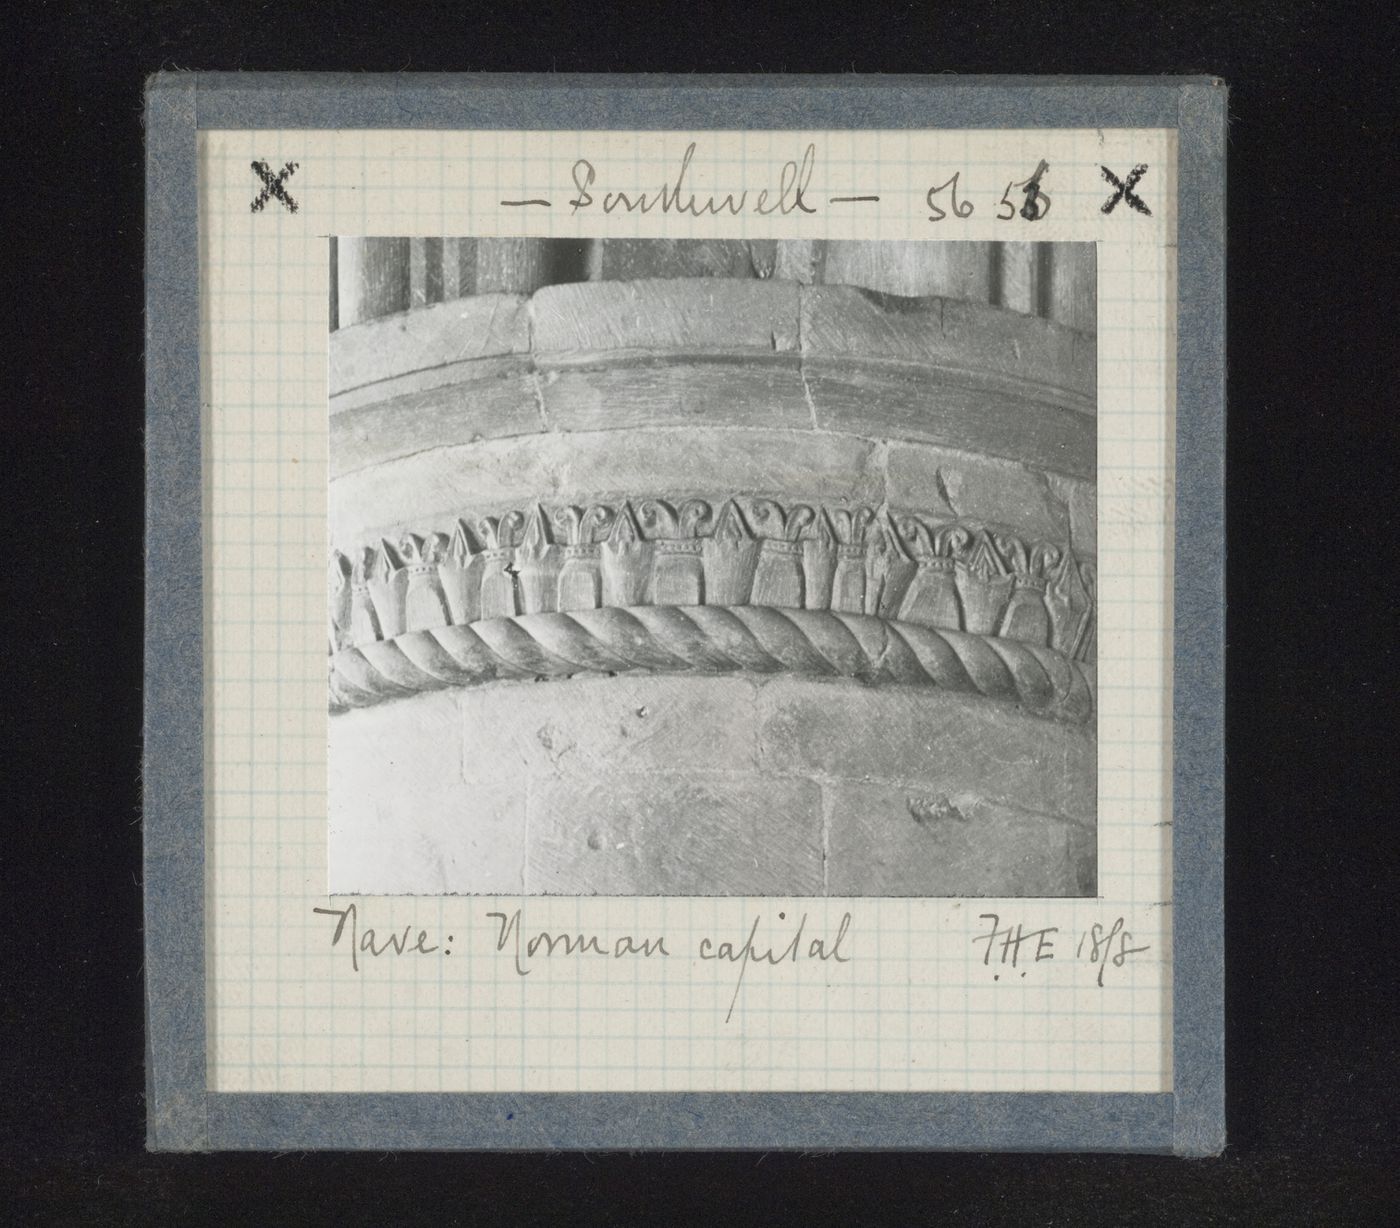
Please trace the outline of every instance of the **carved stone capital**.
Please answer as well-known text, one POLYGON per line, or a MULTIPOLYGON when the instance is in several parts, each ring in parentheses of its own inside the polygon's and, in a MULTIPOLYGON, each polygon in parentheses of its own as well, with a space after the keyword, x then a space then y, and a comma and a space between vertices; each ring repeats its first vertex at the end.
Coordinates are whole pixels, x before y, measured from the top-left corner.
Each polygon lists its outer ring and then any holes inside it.
MULTIPOLYGON (((1093 658, 1093 570, 1065 547, 916 512, 741 497, 675 500, 651 497, 460 518, 452 530, 405 534, 397 547, 386 542, 332 558, 329 612, 332 688, 339 706, 358 706, 452 679, 461 686, 498 677, 553 677, 644 668, 659 671, 832 672, 865 680, 952 686, 1005 697, 954 669, 887 669, 893 642, 922 644, 934 656, 957 643, 959 661, 972 651, 1025 654, 1063 675, 1093 658), (796 642, 807 633, 850 638, 854 618, 867 638, 884 628, 864 656, 830 658, 796 642), (646 652, 616 654, 603 632, 624 625, 635 630, 649 608, 668 613, 645 633, 646 652), (783 631, 782 653, 762 652, 750 625, 756 617, 783 631), (443 666, 404 671, 416 652, 443 666), (454 645, 469 653, 467 663, 450 664, 454 645), (736 635, 743 650, 729 653, 724 636, 736 635), (499 644, 524 653, 499 657, 499 644), (544 637, 523 649, 522 637, 544 637), (554 653, 552 636, 569 650, 554 653)), ((1030 701, 1019 689, 1018 702, 1080 720, 1088 707, 1030 701)))

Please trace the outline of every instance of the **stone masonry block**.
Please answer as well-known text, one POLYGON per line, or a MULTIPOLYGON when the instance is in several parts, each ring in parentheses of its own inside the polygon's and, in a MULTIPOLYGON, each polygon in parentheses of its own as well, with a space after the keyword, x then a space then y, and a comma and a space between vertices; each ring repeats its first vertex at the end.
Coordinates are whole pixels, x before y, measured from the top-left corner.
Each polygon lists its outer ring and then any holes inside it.
POLYGON ((698 362, 655 360, 547 367, 538 374, 538 393, 551 429, 570 431, 611 430, 690 425, 704 427, 776 427, 811 430, 811 413, 799 367, 794 355, 698 362))
POLYGON ((859 240, 830 240, 825 245, 824 281, 829 285, 858 286, 889 295, 926 297, 935 295, 989 302, 992 264, 989 243, 970 241, 951 243, 887 240, 874 242, 859 240))
POLYGON ((1021 394, 1093 414, 1096 389, 1092 373, 1086 375, 1084 351, 1076 331, 1033 316, 954 299, 897 297, 848 286, 808 286, 800 289, 803 355, 809 359, 847 358, 863 362, 892 361, 980 372, 1026 385, 1021 394))
POLYGON ((990 372, 998 372, 1010 378, 1042 384, 1065 393, 1083 413, 1094 414, 1096 390, 1093 365, 1086 365, 1082 333, 1040 317, 1025 315, 975 303, 949 299, 944 302, 942 329, 945 342, 964 358, 965 364, 990 372))
POLYGON ((562 776, 532 788, 530 797, 527 891, 534 894, 821 896, 823 892, 821 793, 814 783, 742 775, 714 776, 657 772, 646 776, 562 776))
POLYGON ((948 509, 948 515, 973 521, 1003 525, 1031 537, 1062 544, 1069 542, 1071 528, 1070 491, 1086 484, 1047 475, 1017 463, 924 445, 896 443, 889 446, 887 461, 887 495, 892 506, 936 510, 948 509))
POLYGON ((352 544, 370 535, 446 523, 467 509, 480 513, 588 497, 654 495, 720 497, 736 492, 782 496, 801 491, 806 498, 879 504, 885 481, 871 442, 858 438, 809 432, 680 429, 637 432, 600 432, 493 440, 418 454, 337 478, 330 483, 331 541, 352 544))
POLYGON ((556 355, 625 350, 716 350, 734 353, 778 354, 797 350, 799 317, 797 287, 790 283, 757 280, 697 279, 582 283, 548 287, 537 292, 530 305, 533 328, 533 350, 541 363, 556 355))
POLYGON ((989 802, 975 793, 841 783, 824 786, 829 808, 828 893, 834 896, 894 896, 1051 897, 1091 895, 1095 892, 1096 846, 1093 829, 1046 815, 989 802))
POLYGON ((431 449, 461 444, 479 439, 535 434, 544 426, 534 373, 516 360, 485 360, 439 368, 349 392, 338 400, 362 402, 355 406, 332 406, 329 451, 332 477, 431 449))
POLYGON ((355 794, 334 791, 330 811, 330 845, 329 890, 334 894, 518 894, 522 889, 526 824, 525 789, 513 781, 482 784, 459 782, 446 788, 422 786, 409 777, 396 777, 392 786, 355 794))
POLYGON ((1096 757, 1093 731, 1035 717, 987 700, 927 688, 865 687, 854 683, 783 677, 766 682, 759 693, 760 749, 766 770, 831 778, 903 784, 958 793, 976 790, 980 796, 1002 804, 1093 822, 1096 814, 1096 757))
POLYGON ((1097 548, 1097 488, 1095 484, 1051 475, 1049 480, 1051 488, 1068 507, 1070 526, 1070 539, 1075 550, 1082 556, 1092 559, 1096 558, 1097 548))
POLYGON ((472 780, 519 779, 557 774, 696 771, 752 773, 758 771, 756 681, 742 677, 622 675, 572 679, 567 685, 511 683, 462 692, 463 775, 472 780))
POLYGON ((458 784, 462 778, 459 694, 449 691, 422 694, 377 707, 352 710, 332 715, 328 749, 328 784, 332 807, 339 799, 392 793, 404 782, 431 789, 458 784))
POLYGON ((530 342, 529 320, 526 297, 510 294, 487 294, 418 308, 339 330, 330 335, 329 390, 332 398, 351 389, 415 371, 472 360, 528 353, 530 342))
POLYGON ((777 243, 772 240, 609 239, 590 240, 590 281, 623 281, 664 278, 721 278, 750 279, 770 275, 774 263, 777 243))
POLYGON ((805 360, 804 375, 817 422, 822 429, 893 440, 924 441, 966 451, 989 454, 1084 479, 1093 479, 1096 472, 1096 420, 1074 409, 1013 394, 985 377, 944 368, 805 360))

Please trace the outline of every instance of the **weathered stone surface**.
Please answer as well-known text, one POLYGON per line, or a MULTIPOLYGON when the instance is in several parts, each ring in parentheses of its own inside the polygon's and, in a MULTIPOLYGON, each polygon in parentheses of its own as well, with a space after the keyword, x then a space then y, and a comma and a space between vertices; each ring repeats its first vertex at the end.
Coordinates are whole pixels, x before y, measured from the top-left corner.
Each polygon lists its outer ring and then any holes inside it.
POLYGON ((612 430, 691 425, 707 427, 760 427, 811 430, 811 413, 795 355, 736 361, 715 360, 702 363, 648 360, 635 362, 542 367, 538 377, 538 394, 551 429, 570 431, 612 430))
POLYGON ((1081 478, 1092 478, 1096 471, 1096 435, 1094 419, 1082 413, 1043 402, 1020 399, 994 387, 980 385, 978 377, 933 368, 864 366, 808 360, 804 364, 807 387, 821 429, 893 440, 919 440, 1010 459, 1081 478))
POLYGON ((480 294, 499 292, 530 293, 555 282, 581 278, 585 272, 586 252, 582 241, 513 237, 478 238, 475 242, 475 289, 480 294))
POLYGON ((513 294, 488 294, 437 304, 336 331, 330 335, 329 386, 334 413, 338 394, 364 385, 429 368, 476 359, 529 353, 530 329, 526 297, 513 294))
POLYGON ((410 239, 395 237, 368 237, 363 238, 332 240, 338 324, 342 326, 351 325, 404 310, 410 306, 410 239))
POLYGON ((800 780, 775 780, 746 775, 712 776, 672 773, 610 775, 561 776, 531 789, 526 879, 529 894, 817 896, 823 893, 821 796, 816 784, 800 780))
POLYGON ((994 297, 1000 307, 1029 314, 1037 312, 1043 290, 1044 269, 1041 257, 1042 245, 1034 242, 1003 242, 997 246, 997 273, 994 297))
POLYGON ((984 379, 1003 377, 1007 390, 1025 398, 1043 400, 1092 415, 1095 390, 1093 372, 1084 373, 1076 356, 1081 334, 1049 321, 972 302, 940 298, 902 298, 844 286, 801 287, 802 351, 807 358, 833 359, 840 356, 866 363, 897 361, 975 372, 984 379))
POLYGON ((886 462, 887 496, 893 507, 947 507, 949 517, 1005 525, 1029 536, 1055 542, 1068 541, 1071 528, 1070 494, 1083 489, 1085 484, 1031 470, 1022 464, 924 445, 897 443, 889 445, 886 462))
POLYGON ((823 786, 829 808, 828 855, 828 894, 835 896, 896 896, 1051 897, 1089 895, 1095 891, 1096 846, 1093 828, 1035 812, 989 802, 975 793, 839 783, 823 786))
POLYGON ((823 279, 831 287, 851 286, 896 296, 944 296, 973 299, 984 303, 990 301, 992 272, 991 244, 986 242, 957 242, 834 240, 827 242, 823 279))
POLYGON ((342 238, 332 241, 332 267, 337 273, 338 326, 474 293, 525 292, 552 285, 660 279, 773 280, 855 287, 898 296, 943 296, 999 306, 1044 317, 1092 333, 1095 329, 1096 250, 1092 243, 847 240, 815 240, 448 238, 342 238))
MULTIPOLYGON (((963 621, 982 628, 972 633, 884 620, 875 615, 739 604, 708 606, 641 605, 470 619, 464 624, 372 634, 334 653, 330 683, 333 711, 382 704, 415 692, 451 686, 474 687, 502 681, 533 682, 603 674, 740 674, 846 678, 872 685, 892 685, 977 696, 1044 718, 1083 726, 1093 719, 1093 696, 1082 670, 1062 653, 1016 641, 1015 635, 1042 641, 1054 633, 1066 652, 1079 650, 1084 611, 1064 611, 1047 627, 1045 604, 1014 600, 1009 576, 991 589, 971 571, 956 572, 957 597, 921 581, 914 612, 931 619, 958 617, 946 609, 950 599, 963 606, 963 621), (1001 619, 1009 634, 995 638, 985 630, 1001 619)), ((411 592, 407 620, 392 607, 397 625, 413 619, 411 592)), ((430 615, 443 619, 440 599, 430 615)))
POLYGON ((777 240, 774 277, 780 280, 809 284, 820 283, 822 279, 826 253, 826 244, 825 240, 795 239, 777 240))
POLYGON ((1095 483, 1074 480, 1055 475, 1049 475, 1050 488, 1068 508, 1070 532, 1070 540, 1074 550, 1083 557, 1092 560, 1097 557, 1097 487, 1095 483))
POLYGON ((538 433, 544 426, 533 373, 525 361, 514 359, 489 359, 427 370, 408 377, 375 384, 344 394, 330 419, 330 456, 332 477, 430 449, 460 444, 471 440, 538 433))
POLYGON ((514 783, 457 783, 447 787, 429 787, 395 769, 389 787, 382 778, 371 793, 352 796, 339 792, 333 783, 331 795, 329 889, 332 894, 518 894, 522 891, 526 821, 524 790, 514 783))
POLYGON ((783 282, 714 280, 669 281, 659 280, 552 286, 535 294, 530 305, 534 350, 540 361, 561 354, 631 350, 692 352, 714 350, 735 353, 777 354, 797 350, 799 323, 798 288, 783 282))
POLYGON ((621 239, 609 238, 590 241, 589 278, 594 281, 670 278, 717 278, 738 279, 767 278, 773 273, 775 240, 721 240, 621 239))
POLYGON ((943 363, 956 356, 950 354, 942 339, 943 298, 936 297, 912 298, 884 295, 850 286, 803 286, 800 291, 802 347, 808 357, 856 356, 862 360, 886 359, 923 363, 943 363))
POLYGON ((754 773, 758 768, 756 681, 745 677, 616 676, 575 679, 564 687, 546 685, 485 688, 461 693, 463 773, 468 780, 518 780, 523 775, 696 771, 754 773))
MULTIPOLYGON (((407 312, 332 336, 331 540, 357 557, 335 561, 330 633, 341 654, 373 655, 387 681, 380 706, 331 717, 331 884, 334 891, 782 895, 1060 895, 1093 892, 1096 771, 1094 729, 1028 713, 1039 693, 1079 674, 1026 645, 1046 643, 1034 541, 1094 554, 1096 344, 1092 335, 985 302, 1080 324, 1093 247, 1061 263, 1059 246, 782 242, 486 240, 486 244, 407 240, 407 312), (593 581, 612 606, 668 594, 710 620, 707 640, 661 612, 596 611, 593 581), (733 499, 728 538, 678 528, 686 499, 733 499), (812 677, 824 651, 846 660, 853 648, 879 664, 866 683, 812 677), (975 549, 937 543, 948 523, 992 526, 1016 540, 975 549), (810 621, 837 591, 869 624, 833 629, 810 621), (1014 668, 1016 685, 960 694, 978 669, 1014 668), (880 621, 906 607, 936 620, 902 640, 880 621), (1004 618, 983 617, 976 584, 1015 592, 1004 618), (401 638, 387 643, 364 596, 374 586, 401 638), (396 699, 410 675, 427 688, 470 677, 477 686, 396 699), (734 517, 757 517, 751 496, 774 500, 758 543, 734 517), (510 292, 417 306, 489 284, 505 291, 543 286, 530 301, 510 292), (624 506, 666 500, 670 515, 630 525, 624 506), (616 540, 580 528, 599 506, 622 528, 616 540), (971 610, 1004 647, 954 630, 971 610), (910 643, 922 645, 927 682, 909 686, 910 643), (796 506, 810 507, 804 526, 787 533, 796 506), (457 518, 473 518, 454 556, 457 518), (715 677, 714 651, 737 653, 715 677), (732 599, 710 603, 711 582, 732 599)), ((364 273, 379 310, 404 298, 374 268, 364 273)), ((1067 618, 1050 610, 1052 637, 1067 618)))
POLYGON ((1048 284, 1046 297, 1050 318, 1074 328, 1091 337, 1096 334, 1097 324, 1096 302, 1097 249, 1095 243, 1055 243, 1053 247, 1046 273, 1048 284))
POLYGON ((461 717, 457 693, 438 692, 415 696, 379 708, 337 714, 332 720, 328 749, 328 784, 332 811, 347 805, 358 805, 363 798, 400 791, 400 786, 436 790, 462 781, 461 717))
POLYGON ((1095 414, 1095 387, 1092 366, 1083 366, 1085 334, 1048 320, 1001 310, 978 303, 949 299, 944 302, 942 330, 945 343, 982 371, 997 372, 1014 379, 1038 383, 1062 391, 1080 413, 1095 414))
POLYGON ((698 428, 639 432, 592 432, 495 440, 420 453, 338 478, 330 483, 331 541, 354 542, 416 528, 470 509, 485 513, 546 502, 655 493, 677 498, 737 490, 773 496, 789 490, 802 490, 804 497, 878 504, 883 496, 884 474, 876 462, 876 446, 868 440, 834 434, 698 428))
POLYGON ((364 893, 832 894, 1075 894, 1093 890, 1093 737, 1056 737, 1057 727, 956 697, 808 680, 638 676, 441 693, 331 718, 331 890, 364 893), (827 861, 823 888, 823 808, 814 781, 826 789, 827 861))
POLYGON ((892 687, 872 688, 848 683, 781 677, 768 681, 759 692, 760 748, 767 770, 855 780, 893 782, 953 793, 973 792, 999 803, 1091 821, 1096 813, 1096 762, 1094 732, 1038 719, 985 700, 942 691, 892 687))

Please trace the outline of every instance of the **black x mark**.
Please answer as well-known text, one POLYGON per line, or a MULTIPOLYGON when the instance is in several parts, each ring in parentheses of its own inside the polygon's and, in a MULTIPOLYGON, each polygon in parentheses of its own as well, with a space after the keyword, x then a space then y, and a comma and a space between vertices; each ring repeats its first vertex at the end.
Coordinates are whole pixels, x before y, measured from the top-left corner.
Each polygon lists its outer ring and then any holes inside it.
POLYGON ((297 202, 285 191, 284 183, 298 168, 297 162, 287 162, 278 175, 273 175, 268 164, 262 161, 253 161, 250 167, 264 184, 263 189, 251 203, 251 212, 261 212, 273 196, 283 203, 290 212, 295 213, 298 209, 297 202))
POLYGON ((1133 209, 1145 215, 1151 216, 1151 211, 1133 190, 1148 170, 1147 164, 1138 164, 1132 169, 1125 181, 1120 179, 1105 166, 1100 165, 1103 177, 1117 189, 1102 207, 1102 213, 1110 214, 1121 198, 1133 209))

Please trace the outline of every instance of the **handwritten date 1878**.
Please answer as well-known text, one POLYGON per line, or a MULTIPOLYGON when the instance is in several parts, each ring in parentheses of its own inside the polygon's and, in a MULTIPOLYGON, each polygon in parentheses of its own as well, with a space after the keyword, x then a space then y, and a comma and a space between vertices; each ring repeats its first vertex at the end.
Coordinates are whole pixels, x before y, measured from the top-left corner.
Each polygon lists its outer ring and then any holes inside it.
MULTIPOLYGON (((979 919, 990 923, 986 931, 974 938, 974 944, 984 944, 984 967, 991 967, 995 951, 998 965, 1003 971, 1017 970, 1022 978, 1027 972, 1021 967, 1055 959, 1059 949, 1068 952, 1068 946, 1057 948, 1056 937, 1060 932, 1059 927, 1028 929, 1021 923, 1003 925, 999 914, 979 914, 979 919)), ((1150 950, 1150 944, 1133 945, 1133 935, 1125 929, 1125 919, 1120 916, 1107 926, 1097 921, 1081 933, 1072 953, 1064 957, 1097 965, 1096 983, 1102 989, 1108 967, 1121 968, 1133 956, 1150 950)), ((999 980, 1003 972, 997 972, 992 979, 999 980)))

